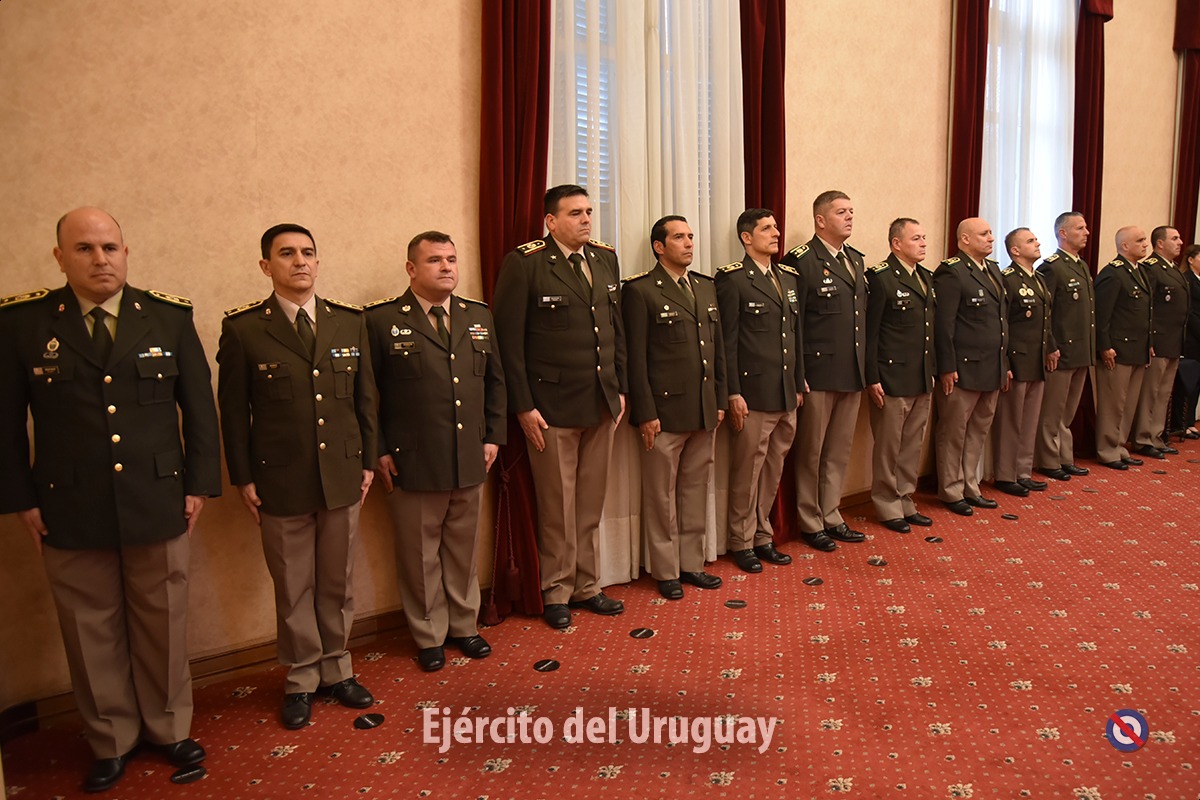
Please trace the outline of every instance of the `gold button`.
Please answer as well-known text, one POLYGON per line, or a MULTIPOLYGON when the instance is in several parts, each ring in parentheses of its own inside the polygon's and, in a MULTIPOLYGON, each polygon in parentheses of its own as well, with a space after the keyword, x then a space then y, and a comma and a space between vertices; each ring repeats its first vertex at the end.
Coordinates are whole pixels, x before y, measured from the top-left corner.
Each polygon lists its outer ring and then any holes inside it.
POLYGON ((325 420, 323 418, 318 418, 317 423, 319 426, 323 426, 325 424, 325 420))
POLYGON ((450 355, 450 360, 453 361, 455 360, 455 355, 456 354, 452 353, 450 355))
POLYGON ((325 451, 326 447, 326 443, 322 442, 320 443, 319 444, 319 450, 325 451))
POLYGON ((599 329, 597 325, 595 328, 594 326, 594 331, 595 333, 599 333, 599 329))
POLYGON ((107 407, 107 411, 110 415, 116 413, 117 409, 115 405, 110 405, 107 407))
POLYGON ((319 377, 320 373, 319 369, 314 369, 311 374, 315 377, 319 377))
POLYGON ((105 384, 111 384, 113 380, 112 376, 110 375, 105 375, 103 380, 105 384))
POLYGON ((782 333, 782 337, 786 339, 787 338, 787 334, 786 331, 782 333))
POLYGON ((458 384, 460 381, 460 379, 456 376, 454 377, 453 378, 453 382, 454 384, 458 384))
POLYGON ((601 366, 597 366, 597 370, 598 374, 602 370, 601 366))
POLYGON ((462 430, 464 428, 463 427, 462 423, 457 423, 457 425, 456 426, 458 430, 462 430))
POLYGON ((348 366, 346 370, 348 373, 353 371, 353 367, 352 366, 348 366))
POLYGON ((455 406, 457 407, 461 407, 461 400, 455 400, 455 406))
POLYGON ((52 383, 53 382, 53 378, 49 377, 47 377, 46 382, 48 384, 52 383))
POLYGON ((706 359, 702 359, 702 365, 707 365, 707 361, 706 359))
POLYGON ((706 345, 704 340, 700 340, 699 344, 702 346, 706 345))
POLYGON ((319 402, 323 400, 323 396, 321 393, 317 393, 315 396, 315 400, 319 402))
POLYGON ((114 443, 119 443, 121 440, 121 436, 118 434, 113 434, 110 440, 114 443))
POLYGON ((162 373, 157 373, 156 378, 156 379, 160 381, 164 378, 163 377, 162 373))
POLYGON ((114 471, 119 473, 123 471, 123 466, 121 463, 117 463, 115 464, 114 465, 114 471))
POLYGON ((407 358, 409 355, 409 351, 405 350, 406 351, 402 351, 402 353, 403 357, 407 358))

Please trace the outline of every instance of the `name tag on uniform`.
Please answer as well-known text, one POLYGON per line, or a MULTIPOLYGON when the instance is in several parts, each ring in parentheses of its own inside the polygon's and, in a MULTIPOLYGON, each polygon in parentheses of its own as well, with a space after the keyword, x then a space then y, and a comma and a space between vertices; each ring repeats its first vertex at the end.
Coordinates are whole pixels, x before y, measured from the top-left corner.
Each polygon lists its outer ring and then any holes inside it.
POLYGON ((490 339, 490 332, 486 327, 479 323, 475 323, 468 327, 468 333, 473 340, 478 340, 482 341, 490 339))
POLYGON ((746 304, 746 310, 754 313, 758 313, 761 309, 765 308, 765 303, 759 302, 748 301, 746 304))
POLYGON ((59 366, 49 365, 51 366, 39 366, 33 368, 33 374, 37 376, 50 376, 60 374, 59 366))
POLYGON ((281 366, 279 362, 270 362, 266 363, 259 363, 256 367, 258 371, 263 372, 278 370, 281 366))
POLYGON ((360 357, 360 350, 356 347, 343 347, 341 348, 331 348, 330 352, 331 358, 360 357))
POLYGON ((160 347, 151 347, 145 352, 137 354, 137 358, 147 358, 172 357, 173 353, 170 351, 165 351, 160 347))
POLYGON ((660 320, 668 320, 676 318, 680 315, 678 311, 669 310, 665 311, 659 312, 658 316, 660 320))
POLYGON ((567 299, 562 295, 545 295, 539 297, 538 305, 543 307, 548 306, 552 308, 557 305, 567 305, 567 299))
POLYGON ((838 287, 835 285, 823 285, 818 288, 818 294, 823 297, 831 297, 838 294, 838 287))

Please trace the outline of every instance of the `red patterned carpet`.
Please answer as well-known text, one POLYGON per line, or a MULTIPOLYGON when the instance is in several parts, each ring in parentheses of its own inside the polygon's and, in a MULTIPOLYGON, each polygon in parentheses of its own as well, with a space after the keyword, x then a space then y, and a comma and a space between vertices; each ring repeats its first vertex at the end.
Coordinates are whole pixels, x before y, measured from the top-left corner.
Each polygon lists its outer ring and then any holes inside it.
MULTIPOLYGON (((628 609, 615 619, 577 613, 573 629, 553 633, 538 619, 514 618, 484 633, 496 651, 485 661, 454 660, 439 674, 420 673, 410 645, 397 635, 355 650, 361 681, 376 693, 384 724, 372 730, 355 730, 356 711, 318 704, 310 728, 289 732, 274 720, 284 679, 279 668, 197 690, 194 735, 208 748, 207 778, 188 786, 170 784, 170 767, 157 755, 141 754, 110 797, 129 798, 593 798, 1049 798, 1194 800, 1200 793, 1200 610, 1200 533, 1194 487, 1200 475, 1197 448, 1190 443, 1181 456, 1121 473, 1102 469, 1023 500, 996 495, 1002 507, 963 520, 923 498, 936 526, 901 536, 864 521, 872 540, 825 555, 788 543, 795 564, 745 576, 724 559, 711 568, 726 584, 710 593, 689 587, 684 601, 661 601, 650 579, 609 589, 628 609), (423 708, 460 715, 546 717, 555 737, 545 744, 510 742, 452 743, 446 752, 423 740, 423 708), (607 731, 609 710, 632 707, 656 717, 689 717, 688 743, 635 743, 622 710, 609 743, 566 743, 562 724, 579 708, 607 731), (691 718, 778 716, 769 747, 760 753, 762 731, 737 722, 738 740, 696 753, 708 728, 691 718), (1148 741, 1140 751, 1120 752, 1105 737, 1110 713, 1135 708, 1149 720, 1148 741), (541 659, 561 662, 556 671, 534 671, 541 659), (632 629, 652 629, 652 638, 632 638, 632 629)), ((3 748, 9 798, 73 797, 90 756, 77 731, 61 727, 19 738, 3 748)))

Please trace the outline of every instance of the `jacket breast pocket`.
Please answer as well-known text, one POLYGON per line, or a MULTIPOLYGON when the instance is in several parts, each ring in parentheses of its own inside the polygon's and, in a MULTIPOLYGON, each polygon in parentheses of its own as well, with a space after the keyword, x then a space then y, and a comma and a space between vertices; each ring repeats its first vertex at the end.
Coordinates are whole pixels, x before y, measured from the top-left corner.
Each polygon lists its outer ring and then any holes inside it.
POLYGON ((741 322, 744 327, 748 330, 755 331, 767 331, 769 327, 767 316, 767 310, 764 304, 748 304, 743 310, 741 322))
POLYGON ((568 326, 568 316, 569 308, 567 296, 563 295, 544 296, 538 297, 537 308, 537 316, 543 328, 550 330, 565 330, 568 326))
POLYGON ((335 382, 335 396, 339 398, 353 398, 355 382, 359 368, 359 357, 341 357, 332 359, 332 366, 335 382))
POLYGON ((658 340, 673 343, 681 343, 686 341, 686 334, 683 326, 686 324, 677 312, 662 312, 656 319, 655 329, 658 340), (672 313, 677 316, 664 316, 672 313))
POLYGON ((389 357, 388 362, 392 375, 399 379, 413 379, 420 378, 422 374, 422 349, 420 341, 414 340, 410 341, 393 341, 388 351, 389 357))
POLYGON ((146 405, 173 401, 178 370, 177 360, 173 355, 153 358, 139 358, 136 363, 139 378, 138 385, 139 404, 146 405))
MULTIPOLYGON (((32 367, 31 382, 34 392, 44 391, 49 392, 59 391, 58 387, 69 387, 73 385, 74 364, 68 360, 63 360, 62 363, 46 363, 32 367)), ((51 394, 47 394, 46 397, 58 396, 51 394)))
POLYGON ((290 402, 294 399, 290 372, 290 365, 286 363, 271 363, 258 365, 252 380, 252 401, 257 402, 290 402))
POLYGON ((484 340, 472 340, 473 354, 474 361, 473 366, 474 375, 481 377, 486 375, 487 362, 492 353, 492 344, 489 338, 484 340))

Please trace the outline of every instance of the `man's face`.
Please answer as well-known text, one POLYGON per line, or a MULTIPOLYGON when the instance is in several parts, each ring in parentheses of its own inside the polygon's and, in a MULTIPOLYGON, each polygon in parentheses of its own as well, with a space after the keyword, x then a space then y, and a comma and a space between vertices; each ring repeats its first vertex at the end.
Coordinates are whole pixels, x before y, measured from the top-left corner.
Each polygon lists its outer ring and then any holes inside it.
POLYGON ((1082 216, 1071 216, 1058 232, 1061 244, 1076 252, 1082 251, 1087 244, 1089 232, 1086 222, 1082 216))
POLYGON ((55 247, 53 253, 70 286, 76 293, 98 305, 116 294, 126 284, 128 247, 124 244, 120 229, 111 217, 98 209, 87 208, 71 212, 63 222, 59 235, 59 246, 55 247))
POLYGON ((1183 241, 1179 231, 1173 228, 1169 228, 1166 233, 1166 238, 1159 241, 1159 252, 1166 258, 1171 261, 1175 261, 1179 256, 1182 251, 1183 245, 1183 241))
POLYGON ((1149 239, 1144 229, 1134 228, 1129 232, 1120 248, 1121 254, 1125 256, 1128 260, 1136 262, 1149 254, 1150 250, 1149 239))
POLYGON ((980 260, 980 261, 992 253, 994 244, 994 237, 989 224, 982 220, 975 220, 965 228, 960 238, 960 243, 964 251, 973 258, 980 260))
POLYGON ((927 246, 926 235, 923 228, 920 224, 907 223, 900 236, 893 240, 893 246, 900 257, 910 264, 915 264, 923 261, 926 255, 927 246))
POLYGON ((752 232, 741 233, 740 237, 746 250, 753 256, 766 257, 775 256, 779 250, 780 233, 773 215, 758 219, 752 232))
POLYGON ((1041 257, 1040 243, 1035 234, 1027 230, 1019 232, 1010 253, 1014 260, 1020 259, 1024 262, 1032 264, 1041 257))
POLYGON ((452 243, 445 243, 422 241, 417 246, 412 258, 405 263, 412 290, 424 299, 439 303, 444 301, 454 290, 458 283, 458 274, 456 248, 452 243))
POLYGON ((264 274, 271 278, 274 289, 285 294, 302 295, 311 292, 314 288, 319 266, 315 246, 311 238, 299 232, 286 232, 276 236, 271 244, 270 259, 260 260, 260 266, 264 274))
POLYGON ((840 198, 832 201, 821 213, 816 215, 814 220, 817 230, 825 234, 826 238, 833 239, 838 242, 843 242, 851 236, 854 214, 853 206, 848 199, 840 198))
POLYGON ((664 243, 655 243, 655 250, 658 255, 660 262, 677 270, 686 269, 693 261, 694 235, 689 225, 685 222, 674 220, 666 223, 666 237, 664 243))
POLYGON ((545 219, 546 228, 554 238, 571 249, 578 250, 591 239, 591 224, 592 208, 588 197, 584 195, 573 195, 560 199, 557 211, 553 214, 548 214, 545 219))

